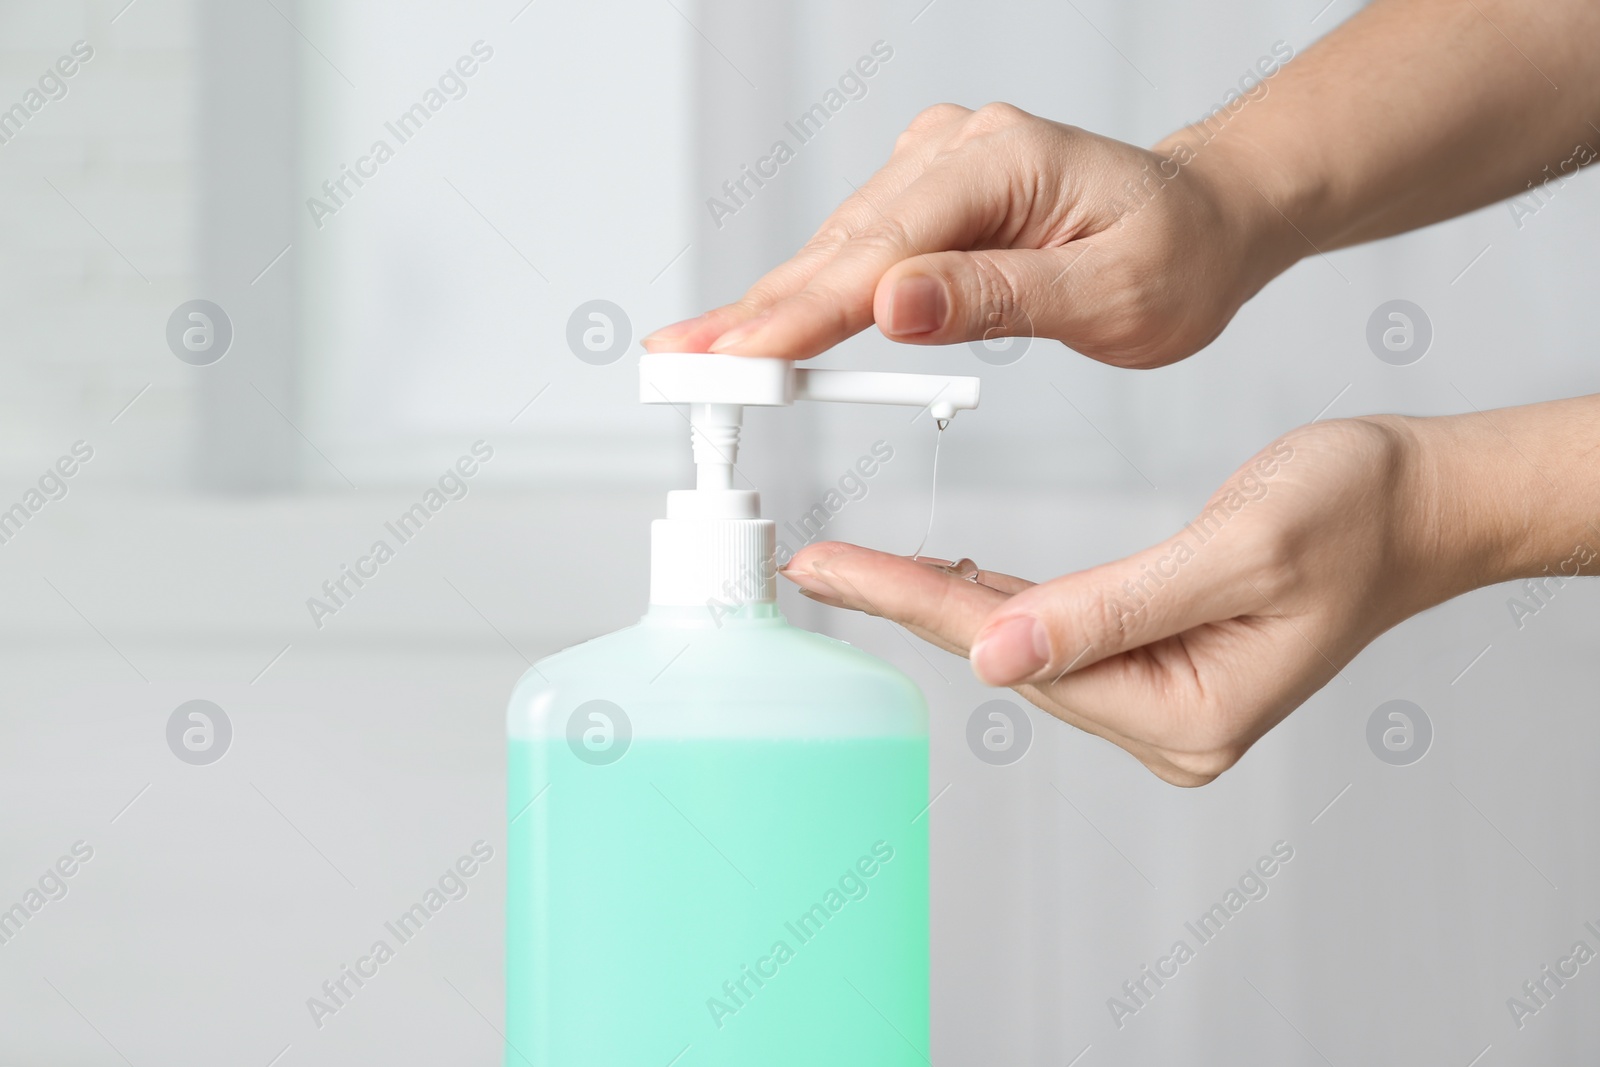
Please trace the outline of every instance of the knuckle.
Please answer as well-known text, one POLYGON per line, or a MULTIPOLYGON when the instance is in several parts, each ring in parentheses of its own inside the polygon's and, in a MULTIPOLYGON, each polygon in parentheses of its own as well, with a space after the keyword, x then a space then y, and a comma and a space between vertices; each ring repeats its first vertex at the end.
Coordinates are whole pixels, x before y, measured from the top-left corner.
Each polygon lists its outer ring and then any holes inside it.
POLYGON ((1021 305, 1025 299, 1021 284, 1011 268, 987 251, 969 253, 974 289, 966 295, 972 302, 970 309, 973 325, 979 331, 995 330, 1007 334, 1017 334, 1019 326, 1031 322, 1021 305))
POLYGON ((797 314, 815 329, 826 335, 833 336, 853 334, 852 298, 847 294, 827 285, 814 284, 789 298, 800 310, 797 314))
POLYGON ((827 256, 836 253, 851 239, 852 229, 842 221, 831 220, 822 226, 802 248, 799 254, 803 256, 820 255, 827 256))
POLYGON ((1014 128, 1032 123, 1034 117, 1027 112, 1009 103, 996 101, 984 105, 972 113, 967 123, 969 127, 987 132, 1014 128))
MULTIPOLYGON (((987 104, 968 114, 941 150, 940 158, 948 158, 968 149, 976 142, 988 141, 997 137, 1008 137, 1027 133, 1040 122, 1036 117, 1010 104, 996 102, 987 104)), ((985 159, 985 164, 992 164, 991 160, 985 159)))
POLYGON ((923 134, 945 126, 972 113, 969 109, 953 103, 943 102, 926 107, 914 117, 904 133, 912 135, 923 134))
MULTIPOLYGON (((1105 583, 1100 583, 1087 595, 1086 600, 1074 614, 1083 620, 1081 637, 1088 649, 1103 654, 1125 648, 1129 635, 1134 629, 1144 605, 1122 595, 1120 590, 1107 588, 1105 583)), ((1079 650, 1071 650, 1070 655, 1077 655, 1079 650)))
POLYGON ((906 128, 896 139, 894 145, 894 154, 899 155, 911 152, 926 142, 940 131, 946 129, 972 113, 970 109, 951 103, 939 103, 926 108, 913 118, 906 128))
POLYGON ((888 252, 903 256, 913 254, 915 246, 906 223, 894 215, 881 215, 855 235, 852 241, 867 253, 888 252))

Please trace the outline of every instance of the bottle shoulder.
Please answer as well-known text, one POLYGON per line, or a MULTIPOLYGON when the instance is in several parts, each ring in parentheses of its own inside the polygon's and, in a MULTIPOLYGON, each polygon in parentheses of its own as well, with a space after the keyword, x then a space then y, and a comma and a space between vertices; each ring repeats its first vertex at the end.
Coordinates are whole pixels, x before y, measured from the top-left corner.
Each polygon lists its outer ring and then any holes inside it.
POLYGON ((780 617, 714 627, 669 625, 650 620, 564 649, 532 665, 515 687, 507 714, 512 736, 538 736, 564 732, 564 722, 580 705, 604 700, 623 710, 636 730, 651 732, 701 731, 818 736, 923 734, 927 727, 926 705, 918 686, 895 667, 845 642, 791 626, 780 617))

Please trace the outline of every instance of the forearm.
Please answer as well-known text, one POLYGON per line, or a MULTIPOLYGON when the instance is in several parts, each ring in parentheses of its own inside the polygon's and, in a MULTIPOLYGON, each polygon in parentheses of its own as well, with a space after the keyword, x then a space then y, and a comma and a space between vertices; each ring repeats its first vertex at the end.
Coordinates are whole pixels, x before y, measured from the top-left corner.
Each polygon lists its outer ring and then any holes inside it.
POLYGON ((1600 155, 1600 68, 1592 53, 1600 43, 1600 5, 1588 0, 1558 0, 1537 4, 1512 0, 1377 0, 1266 81, 1265 93, 1237 108, 1220 131, 1199 125, 1178 132, 1157 148, 1162 153, 1193 152, 1195 177, 1223 184, 1278 245, 1272 253, 1287 261, 1421 227, 1514 195, 1554 174, 1563 176, 1600 155))
POLYGON ((1600 574, 1600 394, 1573 399, 1445 417, 1385 419, 1410 442, 1405 476, 1397 481, 1396 536, 1432 602, 1481 586, 1521 578, 1564 578, 1600 574))

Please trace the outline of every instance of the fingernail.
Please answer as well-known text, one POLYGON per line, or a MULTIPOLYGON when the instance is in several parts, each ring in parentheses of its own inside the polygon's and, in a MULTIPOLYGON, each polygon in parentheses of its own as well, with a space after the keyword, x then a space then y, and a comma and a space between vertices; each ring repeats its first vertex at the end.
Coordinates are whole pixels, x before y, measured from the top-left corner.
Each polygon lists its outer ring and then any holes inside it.
POLYGON ((652 343, 666 342, 673 340, 691 331, 693 327, 705 318, 703 314, 662 327, 641 339, 641 343, 647 346, 652 343))
POLYGON ((726 332, 708 347, 711 352, 722 353, 747 341, 762 331, 771 319, 771 311, 764 312, 726 332))
POLYGON ((842 599, 836 590, 812 571, 792 570, 785 569, 780 572, 799 586, 804 591, 817 595, 837 599, 842 599))
POLYGON ((898 280, 891 291, 888 308, 887 332, 898 337, 930 333, 942 327, 949 312, 949 303, 944 284, 940 279, 926 275, 912 275, 898 280))
POLYGON ((1042 623, 1032 616, 1022 615, 1009 618, 987 630, 971 650, 970 657, 974 670, 980 679, 991 685, 1010 685, 1032 676, 1049 664, 1051 655, 1048 632, 1042 623))

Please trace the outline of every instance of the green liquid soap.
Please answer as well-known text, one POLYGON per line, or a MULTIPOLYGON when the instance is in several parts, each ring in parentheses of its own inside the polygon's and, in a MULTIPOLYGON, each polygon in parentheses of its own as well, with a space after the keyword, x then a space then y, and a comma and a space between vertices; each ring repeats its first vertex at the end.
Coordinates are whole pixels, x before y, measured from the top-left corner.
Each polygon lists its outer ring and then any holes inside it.
POLYGON ((639 625, 554 655, 529 671, 511 699, 509 726, 506 1065, 541 1067, 909 1067, 929 1062, 927 760, 926 707, 915 685, 892 668, 854 648, 789 626, 771 603, 754 603, 718 620, 699 609, 654 606, 639 625))
MULTIPOLYGON (((753 490, 735 488, 744 407, 785 408, 797 400, 925 407, 941 430, 956 413, 977 408, 980 383, 975 378, 802 368, 790 360, 716 354, 651 352, 639 357, 640 401, 687 407, 696 488, 668 492, 666 516, 651 523, 649 609, 637 625, 557 653, 530 668, 511 696, 509 713, 506 1067, 915 1067, 930 1062, 928 915, 928 712, 922 694, 904 674, 855 648, 790 626, 776 608, 776 569, 792 558, 753 490)), ((856 464, 864 477, 894 450, 880 441, 856 464)), ((583 561, 603 577, 605 559, 583 561)))

